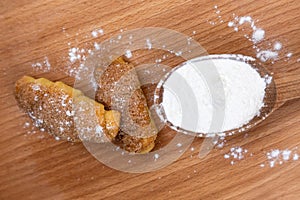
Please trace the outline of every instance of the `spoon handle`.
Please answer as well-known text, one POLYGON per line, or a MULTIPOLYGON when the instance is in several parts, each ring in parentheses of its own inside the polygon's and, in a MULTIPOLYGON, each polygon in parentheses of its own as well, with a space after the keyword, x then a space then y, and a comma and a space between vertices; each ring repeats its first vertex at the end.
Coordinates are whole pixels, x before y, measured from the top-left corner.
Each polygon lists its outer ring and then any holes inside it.
POLYGON ((277 90, 277 102, 284 102, 288 100, 299 98, 300 98, 300 74, 296 73, 286 72, 288 73, 284 73, 281 75, 275 76, 275 82, 277 90))

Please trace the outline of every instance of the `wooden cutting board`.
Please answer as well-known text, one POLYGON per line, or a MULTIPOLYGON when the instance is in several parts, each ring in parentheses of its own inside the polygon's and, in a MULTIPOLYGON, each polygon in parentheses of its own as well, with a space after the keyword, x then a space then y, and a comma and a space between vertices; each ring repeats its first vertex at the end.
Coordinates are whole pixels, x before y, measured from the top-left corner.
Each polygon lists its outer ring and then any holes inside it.
POLYGON ((13 94, 14 82, 23 75, 33 75, 37 77, 46 77, 53 81, 60 80, 72 84, 74 79, 69 77, 65 72, 77 67, 79 63, 70 63, 68 52, 71 47, 90 49, 94 48, 94 42, 100 42, 126 30, 145 27, 162 27, 175 30, 193 38, 201 44, 210 54, 237 53, 254 56, 253 44, 243 36, 248 30, 236 32, 227 26, 228 21, 233 20, 233 14, 240 16, 250 16, 257 21, 256 25, 266 30, 264 48, 272 48, 273 41, 280 41, 283 45, 278 61, 268 68, 276 73, 292 72, 300 74, 300 28, 299 2, 290 0, 270 1, 166 1, 142 1, 138 0, 126 1, 75 1, 57 0, 35 1, 23 0, 19 1, 1 0, 0 5, 0 106, 1 110, 0 121, 1 132, 0 143, 0 199, 290 199, 300 199, 300 161, 289 160, 282 163, 276 162, 272 169, 266 153, 276 149, 289 149, 300 154, 300 100, 289 101, 265 121, 246 134, 241 134, 227 139, 223 148, 215 148, 203 159, 197 157, 202 139, 196 139, 192 145, 195 151, 187 150, 179 160, 165 168, 154 172, 139 174, 124 173, 107 167, 99 162, 80 144, 57 141, 47 134, 26 126, 29 119, 17 107, 13 94), (248 150, 243 159, 224 158, 224 154, 230 153, 230 148, 239 146, 248 150), (102 28, 104 33, 95 39, 90 32, 102 28), (47 59, 51 65, 49 73, 45 69, 47 59), (285 57, 288 52, 293 52, 292 58, 285 57), (40 62, 43 70, 36 70, 40 62))

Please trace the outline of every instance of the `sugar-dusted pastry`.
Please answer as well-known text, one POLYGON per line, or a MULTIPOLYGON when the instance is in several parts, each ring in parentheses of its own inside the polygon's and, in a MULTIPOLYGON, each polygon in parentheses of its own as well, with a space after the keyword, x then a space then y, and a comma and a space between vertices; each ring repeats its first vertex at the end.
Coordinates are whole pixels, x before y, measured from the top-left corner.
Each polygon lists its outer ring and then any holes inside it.
POLYGON ((157 130, 150 116, 150 115, 146 99, 140 86, 140 83, 137 74, 133 65, 127 62, 121 57, 120 57, 115 60, 107 67, 103 67, 99 66, 95 71, 95 77, 99 87, 96 93, 96 100, 104 104, 109 109, 113 109, 119 111, 121 114, 120 133, 116 139, 121 145, 125 149, 131 152, 144 153, 151 151, 154 146, 157 133, 157 130))
POLYGON ((81 91, 75 89, 60 82, 52 82, 44 78, 36 79, 28 76, 24 76, 15 83, 15 96, 20 108, 22 108, 33 120, 36 126, 43 129, 56 137, 70 141, 78 141, 83 140, 95 142, 105 142, 115 138, 119 131, 120 117, 120 113, 114 110, 108 111, 105 110, 103 105, 83 95, 81 91))

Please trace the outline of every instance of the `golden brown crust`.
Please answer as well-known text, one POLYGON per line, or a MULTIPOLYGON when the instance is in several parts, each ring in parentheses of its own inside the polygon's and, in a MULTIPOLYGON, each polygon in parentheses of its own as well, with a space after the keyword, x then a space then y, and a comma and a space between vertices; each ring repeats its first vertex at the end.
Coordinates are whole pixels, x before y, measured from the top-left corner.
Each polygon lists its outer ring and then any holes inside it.
POLYGON ((147 126, 151 122, 151 118, 150 118, 146 99, 143 93, 142 89, 138 88, 140 89, 135 90, 132 95, 129 104, 129 112, 131 117, 132 115, 132 120, 137 124, 143 127, 147 126))
POLYGON ((154 148, 155 144, 156 135, 146 138, 141 138, 129 135, 125 133, 120 133, 117 138, 118 144, 124 149, 130 152, 141 153, 147 153, 151 151, 154 148))
POLYGON ((99 67, 96 71, 96 78, 99 87, 96 93, 96 100, 104 104, 108 108, 118 110, 121 114, 121 123, 120 127, 121 131, 118 137, 122 147, 128 151, 131 152, 145 153, 151 151, 154 146, 157 132, 156 128, 151 119, 146 99, 140 87, 139 80, 133 65, 127 62, 121 57, 119 57, 111 63, 108 67, 104 68, 99 67), (128 104, 128 110, 126 110, 126 106, 123 102, 129 99, 128 104))
POLYGON ((119 112, 114 110, 110 110, 105 112, 106 128, 108 130, 110 138, 112 139, 116 137, 119 131, 120 118, 120 114, 119 112))
POLYGON ((132 80, 135 81, 137 85, 138 83, 138 79, 135 79, 136 75, 135 76, 134 66, 126 62, 121 58, 123 57, 119 57, 111 63, 108 67, 104 69, 100 67, 96 68, 95 74, 98 82, 98 90, 96 93, 96 100, 99 102, 103 103, 108 109, 112 109, 114 107, 113 96, 112 92, 116 92, 114 90, 114 84, 118 82, 119 80, 130 72, 130 75, 136 80, 132 80))
POLYGON ((87 97, 80 91, 68 86, 61 82, 56 82, 54 83, 44 78, 36 79, 28 76, 24 76, 15 83, 15 96, 20 108, 22 108, 33 120, 37 126, 44 129, 51 134, 62 139, 76 142, 83 139, 95 142, 103 142, 107 141, 107 137, 111 139, 115 137, 119 130, 120 114, 116 111, 105 111, 104 106, 87 97), (75 112, 79 113, 75 116, 75 112))

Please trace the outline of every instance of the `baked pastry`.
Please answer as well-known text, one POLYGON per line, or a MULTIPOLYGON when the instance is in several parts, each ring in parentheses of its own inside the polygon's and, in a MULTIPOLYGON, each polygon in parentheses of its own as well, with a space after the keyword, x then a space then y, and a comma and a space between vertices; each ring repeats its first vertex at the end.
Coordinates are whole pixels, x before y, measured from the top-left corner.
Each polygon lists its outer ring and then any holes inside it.
POLYGON ((157 134, 157 130, 150 115, 146 99, 140 86, 140 83, 137 74, 133 65, 125 61, 122 57, 117 57, 108 67, 104 66, 105 67, 99 66, 95 71, 95 79, 99 87, 96 93, 96 100, 104 104, 107 109, 113 109, 119 111, 121 115, 120 132, 116 138, 116 142, 120 144, 125 149, 130 152, 143 153, 151 151, 155 145, 155 141, 157 134))
POLYGON ((81 91, 75 89, 60 82, 52 82, 44 78, 36 79, 28 76, 24 76, 15 83, 15 96, 20 108, 22 108, 33 120, 36 126, 48 132, 56 137, 70 141, 76 142, 82 140, 96 142, 106 142, 115 138, 119 131, 120 117, 120 113, 114 110, 106 111, 103 105, 83 95, 81 91))

